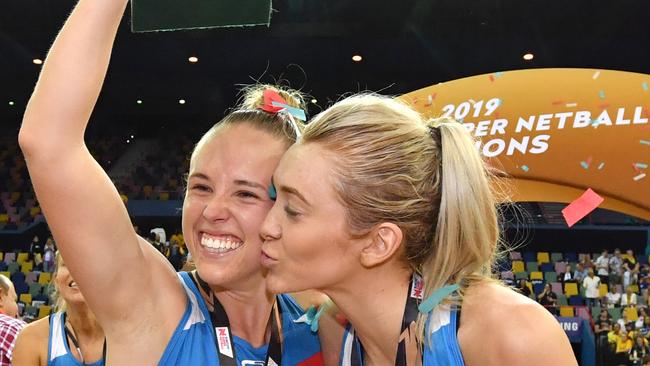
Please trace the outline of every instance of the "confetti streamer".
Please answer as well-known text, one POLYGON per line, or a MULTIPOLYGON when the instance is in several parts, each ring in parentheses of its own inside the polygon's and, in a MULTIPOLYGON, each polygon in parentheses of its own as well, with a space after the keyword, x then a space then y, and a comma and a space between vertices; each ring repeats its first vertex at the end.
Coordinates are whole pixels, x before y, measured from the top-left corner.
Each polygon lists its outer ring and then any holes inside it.
POLYGON ((522 165, 521 168, 524 172, 528 172, 529 171, 529 167, 526 165, 522 165))
POLYGON ((590 188, 589 188, 577 199, 572 202, 562 210, 562 213, 568 226, 571 227, 598 207, 604 200, 603 198, 596 193, 590 188))
POLYGON ((493 82, 495 81, 495 77, 493 75, 489 75, 489 79, 492 83, 493 82))
POLYGON ((497 72, 494 74, 496 78, 497 78, 501 77, 504 73, 500 71, 501 72, 497 72))
POLYGON ((577 103, 567 103, 566 106, 568 108, 572 108, 577 107, 577 103))
POLYGON ((565 102, 561 100, 558 100, 554 101, 550 104, 554 105, 558 105, 565 104, 565 102))
POLYGON ((605 164, 604 162, 601 162, 598 167, 598 170, 602 170, 604 168, 605 164))
POLYGON ((637 163, 639 162, 635 163, 635 166, 640 169, 646 169, 648 168, 648 164, 644 163, 637 163))
POLYGON ((646 173, 643 173, 638 175, 633 178, 634 181, 638 181, 646 177, 646 173))
POLYGON ((425 106, 431 106, 433 103, 433 99, 434 99, 436 94, 434 93, 435 94, 428 95, 427 98, 427 103, 426 101, 425 106))
POLYGON ((646 140, 640 140, 640 144, 646 145, 650 146, 650 141, 646 140))
POLYGON ((599 109, 605 109, 609 107, 611 105, 607 103, 605 103, 598 106, 599 109))
POLYGON ((602 89, 601 91, 600 89, 599 94, 600 99, 605 99, 605 93, 602 89))
POLYGON ((582 168, 586 170, 589 169, 589 164, 587 162, 583 161, 581 161, 580 164, 582 167, 582 168))
POLYGON ((642 85, 642 87, 644 91, 648 91, 649 87, 648 88, 648 84, 647 82, 643 82, 642 85))
POLYGON ((597 71, 593 74, 592 79, 596 80, 600 75, 600 71, 597 71))

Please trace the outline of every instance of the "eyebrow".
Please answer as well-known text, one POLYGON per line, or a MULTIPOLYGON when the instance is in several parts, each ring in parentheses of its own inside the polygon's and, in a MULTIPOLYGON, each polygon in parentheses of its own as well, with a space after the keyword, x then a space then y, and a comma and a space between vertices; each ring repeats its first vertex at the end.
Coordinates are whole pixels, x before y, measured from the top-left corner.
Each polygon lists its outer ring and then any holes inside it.
POLYGON ((296 189, 292 187, 286 186, 281 186, 280 189, 283 192, 295 195, 296 196, 308 205, 311 205, 307 199, 296 189))
MULTIPOLYGON (((236 179, 232 182, 236 185, 244 186, 264 190, 268 189, 264 185, 254 182, 243 179, 236 179)), ((211 180, 209 176, 203 173, 197 172, 196 173, 192 173, 188 178, 197 178, 207 180, 211 180)))

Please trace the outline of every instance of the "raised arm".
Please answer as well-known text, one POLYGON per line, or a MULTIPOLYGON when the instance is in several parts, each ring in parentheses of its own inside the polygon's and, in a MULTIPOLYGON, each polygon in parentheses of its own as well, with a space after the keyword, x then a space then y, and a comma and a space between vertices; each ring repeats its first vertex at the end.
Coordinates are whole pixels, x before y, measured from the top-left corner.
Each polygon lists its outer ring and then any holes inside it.
POLYGON ((106 333, 129 331, 124 326, 133 317, 141 318, 156 308, 161 319, 165 319, 168 307, 180 310, 179 319, 186 301, 172 267, 143 240, 136 235, 124 205, 108 176, 90 154, 84 142, 84 131, 99 94, 108 66, 112 45, 128 0, 80 0, 53 44, 27 108, 19 135, 19 142, 25 156, 35 192, 66 263, 106 333), (164 306, 160 306, 161 298, 165 298, 164 306))

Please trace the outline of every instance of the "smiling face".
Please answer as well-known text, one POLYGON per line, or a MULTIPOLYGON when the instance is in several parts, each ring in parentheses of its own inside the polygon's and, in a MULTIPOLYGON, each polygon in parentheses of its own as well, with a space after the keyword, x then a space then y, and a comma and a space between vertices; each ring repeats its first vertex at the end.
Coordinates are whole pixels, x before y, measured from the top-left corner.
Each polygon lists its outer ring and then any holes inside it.
POLYGON ((355 271, 362 268, 359 259, 359 251, 365 239, 351 239, 346 221, 346 210, 340 202, 334 189, 333 164, 326 151, 315 144, 293 145, 287 152, 274 175, 274 184, 278 194, 277 200, 262 227, 262 235, 265 240, 263 247, 262 263, 268 270, 266 280, 268 290, 275 293, 305 290, 313 288, 326 291, 335 287, 344 280, 352 277, 355 271))
POLYGON ((186 195, 183 207, 183 233, 188 247, 201 277, 211 285, 233 288, 255 281, 263 281, 260 263, 261 243, 259 232, 260 225, 273 204, 268 195, 272 174, 287 146, 282 140, 243 123, 220 129, 205 143, 198 147, 191 162, 186 195))
POLYGON ((65 264, 59 255, 58 257, 57 269, 54 275, 53 280, 58 292, 58 296, 62 297, 68 305, 73 304, 85 304, 85 299, 65 264))

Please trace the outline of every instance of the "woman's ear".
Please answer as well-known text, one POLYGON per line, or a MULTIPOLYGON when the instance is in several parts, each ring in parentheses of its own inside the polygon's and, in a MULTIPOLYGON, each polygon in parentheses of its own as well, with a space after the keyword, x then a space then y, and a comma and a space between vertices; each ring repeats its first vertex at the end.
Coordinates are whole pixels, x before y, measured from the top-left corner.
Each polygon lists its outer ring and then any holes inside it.
POLYGON ((362 250, 360 259, 363 266, 368 268, 383 264, 395 256, 402 244, 403 238, 403 234, 400 228, 396 225, 392 223, 382 223, 378 225, 368 234, 367 241, 362 250))

